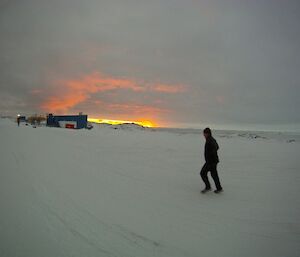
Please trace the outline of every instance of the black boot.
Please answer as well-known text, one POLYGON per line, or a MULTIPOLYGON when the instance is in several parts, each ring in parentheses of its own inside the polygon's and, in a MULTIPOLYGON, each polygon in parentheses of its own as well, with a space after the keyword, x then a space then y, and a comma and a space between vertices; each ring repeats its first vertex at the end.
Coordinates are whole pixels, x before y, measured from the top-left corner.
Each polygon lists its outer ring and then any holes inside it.
POLYGON ((211 188, 206 188, 202 190, 201 189, 201 193, 203 193, 203 194, 209 191, 211 191, 211 188))
POLYGON ((218 194, 224 191, 223 190, 222 188, 221 189, 217 189, 213 192, 217 194, 218 194))

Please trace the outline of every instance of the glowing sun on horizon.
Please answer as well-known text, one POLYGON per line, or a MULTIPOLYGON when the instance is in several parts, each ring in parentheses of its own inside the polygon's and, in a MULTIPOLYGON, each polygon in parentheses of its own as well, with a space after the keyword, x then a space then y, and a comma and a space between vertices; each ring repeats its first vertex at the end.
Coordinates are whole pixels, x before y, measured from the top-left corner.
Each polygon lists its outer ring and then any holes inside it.
POLYGON ((89 123, 90 122, 114 125, 126 124, 127 123, 136 124, 145 127, 156 127, 156 124, 154 122, 147 120, 132 121, 126 120, 120 120, 104 119, 92 118, 88 118, 89 123))

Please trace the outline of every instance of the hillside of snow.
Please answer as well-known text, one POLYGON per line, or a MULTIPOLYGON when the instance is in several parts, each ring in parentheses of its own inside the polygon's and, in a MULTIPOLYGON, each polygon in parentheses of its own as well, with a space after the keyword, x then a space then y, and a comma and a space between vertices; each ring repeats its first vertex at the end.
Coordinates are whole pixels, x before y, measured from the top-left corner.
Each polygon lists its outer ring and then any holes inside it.
POLYGON ((204 139, 200 131, 159 130, 124 127, 119 129, 96 125, 92 130, 72 130, 57 128, 19 126, 7 119, 0 119, 0 256, 6 257, 103 256, 138 257, 168 256, 175 257, 191 256, 195 257, 204 256, 226 257, 243 256, 268 257, 281 256, 300 257, 300 146, 299 135, 234 132, 221 131, 215 134, 220 147, 219 173, 224 192, 218 195, 211 192, 204 195, 199 192, 204 186, 198 174, 204 162, 203 155, 204 139))

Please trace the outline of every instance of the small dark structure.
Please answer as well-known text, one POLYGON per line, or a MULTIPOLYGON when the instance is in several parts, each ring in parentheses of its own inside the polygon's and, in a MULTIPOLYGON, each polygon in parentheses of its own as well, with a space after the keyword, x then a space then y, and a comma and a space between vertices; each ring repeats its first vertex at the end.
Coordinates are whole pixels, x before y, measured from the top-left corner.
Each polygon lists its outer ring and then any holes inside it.
POLYGON ((88 124, 87 118, 88 120, 88 115, 78 114, 80 115, 56 115, 50 114, 48 115, 47 116, 47 126, 54 127, 61 127, 77 129, 87 128, 87 122, 88 124))
POLYGON ((26 117, 24 116, 18 116, 18 117, 21 123, 22 122, 26 122, 26 117))
POLYGON ((16 122, 17 121, 18 126, 20 126, 20 122, 26 122, 26 117, 25 116, 21 116, 19 113, 17 116, 16 122))

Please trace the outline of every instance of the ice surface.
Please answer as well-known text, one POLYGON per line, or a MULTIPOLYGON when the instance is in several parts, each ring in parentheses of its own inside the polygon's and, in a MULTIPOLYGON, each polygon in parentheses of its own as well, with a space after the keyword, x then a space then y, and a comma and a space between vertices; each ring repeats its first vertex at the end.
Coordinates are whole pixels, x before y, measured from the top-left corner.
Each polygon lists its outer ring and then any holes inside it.
POLYGON ((219 174, 225 191, 221 194, 208 193, 204 195, 199 192, 204 186, 199 176, 199 172, 203 163, 203 152, 204 140, 199 130, 159 130, 124 127, 117 129, 98 125, 91 130, 72 130, 57 128, 19 126, 7 119, 0 119, 0 254, 5 257, 102 256, 138 257, 153 256, 230 256, 300 256, 300 181, 299 138, 298 134, 224 131, 216 131, 216 138, 220 146, 220 157, 219 174))

